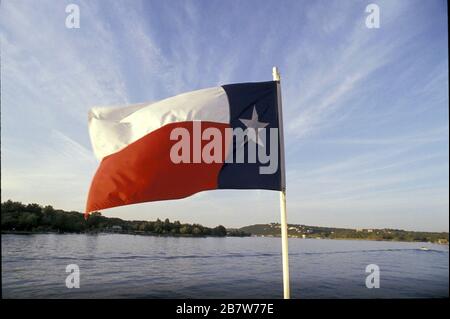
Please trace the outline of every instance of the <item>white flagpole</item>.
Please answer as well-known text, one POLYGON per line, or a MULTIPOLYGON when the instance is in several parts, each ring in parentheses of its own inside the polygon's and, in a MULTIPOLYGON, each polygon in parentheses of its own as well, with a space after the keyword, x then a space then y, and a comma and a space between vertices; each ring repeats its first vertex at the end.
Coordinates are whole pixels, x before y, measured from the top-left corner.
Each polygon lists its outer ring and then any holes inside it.
POLYGON ((281 218, 281 226, 282 248, 283 283, 283 291, 284 299, 290 299, 289 265, 288 250, 288 233, 286 209, 286 189, 285 166, 284 139, 281 94, 281 79, 277 67, 273 67, 273 80, 277 82, 277 99, 278 113, 279 125, 280 147, 280 157, 281 179, 280 204, 281 218))

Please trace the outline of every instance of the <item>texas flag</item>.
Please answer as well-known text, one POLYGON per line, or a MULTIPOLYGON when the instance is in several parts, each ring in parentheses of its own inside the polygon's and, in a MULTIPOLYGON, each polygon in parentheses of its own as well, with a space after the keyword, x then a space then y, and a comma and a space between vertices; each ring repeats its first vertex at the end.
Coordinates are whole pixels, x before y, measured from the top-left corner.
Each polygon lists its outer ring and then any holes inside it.
POLYGON ((86 216, 91 212, 113 207, 145 202, 183 198, 205 190, 224 189, 255 189, 282 190, 284 186, 284 170, 281 151, 280 130, 281 116, 279 115, 277 81, 233 84, 193 91, 155 102, 114 108, 108 107, 96 107, 89 112, 89 131, 94 152, 100 163, 91 184, 87 201, 86 216))

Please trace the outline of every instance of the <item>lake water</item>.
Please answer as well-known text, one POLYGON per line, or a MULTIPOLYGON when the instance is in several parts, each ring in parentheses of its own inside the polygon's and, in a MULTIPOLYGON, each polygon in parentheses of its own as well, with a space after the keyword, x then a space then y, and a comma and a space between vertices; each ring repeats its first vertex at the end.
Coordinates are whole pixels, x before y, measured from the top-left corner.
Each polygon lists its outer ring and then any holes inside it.
MULTIPOLYGON (((2 288, 3 298, 278 298, 282 297, 281 244, 280 238, 182 238, 139 236, 115 234, 87 235, 70 235, 40 234, 36 235, 2 235, 2 288), (80 269, 80 289, 68 289, 65 284, 67 264, 77 264, 80 269)), ((289 239, 292 298, 384 298, 449 297, 449 246, 422 243, 377 242, 365 241, 296 239, 289 239), (366 274, 365 269, 368 264, 377 264, 380 270, 380 288, 368 289, 365 284, 366 274), (430 250, 421 250, 425 246, 430 250)))

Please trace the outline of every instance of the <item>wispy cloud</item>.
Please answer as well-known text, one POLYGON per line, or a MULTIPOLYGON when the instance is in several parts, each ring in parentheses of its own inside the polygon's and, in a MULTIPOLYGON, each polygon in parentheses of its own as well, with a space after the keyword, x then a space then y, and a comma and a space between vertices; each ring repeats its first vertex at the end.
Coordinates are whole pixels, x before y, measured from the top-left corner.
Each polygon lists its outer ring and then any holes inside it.
POLYGON ((32 140, 25 142, 18 140, 1 139, 6 145, 2 147, 2 153, 7 155, 2 157, 2 195, 5 199, 10 198, 27 202, 48 203, 62 208, 82 210, 91 176, 94 172, 97 165, 95 158, 90 150, 81 145, 58 130, 52 130, 45 144, 32 140))

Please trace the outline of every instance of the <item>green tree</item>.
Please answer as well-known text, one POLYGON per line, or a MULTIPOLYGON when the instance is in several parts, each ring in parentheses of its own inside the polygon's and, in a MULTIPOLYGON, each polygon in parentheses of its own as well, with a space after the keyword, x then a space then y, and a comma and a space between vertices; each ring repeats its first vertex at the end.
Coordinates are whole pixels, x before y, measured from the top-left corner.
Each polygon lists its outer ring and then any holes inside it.
POLYGON ((202 234, 202 232, 201 228, 197 227, 199 226, 194 226, 192 230, 192 234, 198 236, 202 234))
POLYGON ((170 232, 172 228, 172 224, 171 224, 169 219, 167 217, 164 222, 164 223, 163 227, 165 232, 170 232))
POLYGON ((221 225, 220 225, 216 227, 212 230, 212 235, 215 236, 225 236, 227 235, 227 231, 225 227, 221 225))
POLYGON ((184 225, 180 227, 180 234, 191 234, 192 232, 191 226, 187 224, 184 224, 184 225))

